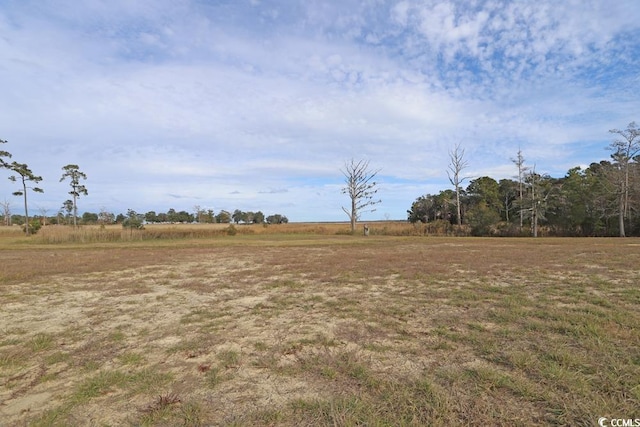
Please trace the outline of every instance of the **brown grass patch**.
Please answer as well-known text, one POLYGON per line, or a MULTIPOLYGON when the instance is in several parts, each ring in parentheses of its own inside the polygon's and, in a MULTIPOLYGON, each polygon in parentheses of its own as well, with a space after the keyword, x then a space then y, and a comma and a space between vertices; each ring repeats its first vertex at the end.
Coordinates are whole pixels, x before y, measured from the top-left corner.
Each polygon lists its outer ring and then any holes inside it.
POLYGON ((594 424, 600 416, 636 417, 640 401, 640 333, 639 248, 637 239, 497 239, 257 234, 191 240, 48 245, 9 242, 0 247, 0 293, 2 336, 0 343, 0 415, 8 424, 53 425, 95 424, 142 425, 404 425, 481 424, 485 425, 594 424))

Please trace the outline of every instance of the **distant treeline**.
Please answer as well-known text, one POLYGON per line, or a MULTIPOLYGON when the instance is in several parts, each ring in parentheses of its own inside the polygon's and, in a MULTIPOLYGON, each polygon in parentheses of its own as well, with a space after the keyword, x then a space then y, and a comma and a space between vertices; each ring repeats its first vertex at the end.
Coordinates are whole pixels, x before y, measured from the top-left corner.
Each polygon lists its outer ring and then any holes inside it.
MULTIPOLYGON (((586 170, 579 167, 571 168, 563 178, 556 178, 538 174, 531 170, 524 174, 522 180, 503 179, 499 181, 486 176, 471 180, 466 188, 460 190, 461 219, 465 229, 473 235, 484 236, 527 236, 534 235, 565 236, 620 236, 621 221, 626 235, 640 237, 640 156, 636 156, 628 164, 628 175, 618 162, 603 161, 591 164, 586 170), (629 185, 623 185, 624 179, 629 185), (626 188, 626 194, 621 193, 626 188)), ((407 212, 409 221, 413 223, 433 223, 437 221, 444 223, 444 228, 456 234, 457 215, 455 191, 448 189, 435 194, 428 194, 418 197, 407 212)))
MULTIPOLYGON (((271 224, 288 223, 288 218, 280 213, 266 216, 261 211, 253 212, 245 212, 237 209, 232 213, 222 210, 215 215, 212 209, 202 210, 198 209, 193 212, 181 211, 170 209, 166 212, 159 212, 151 211, 141 214, 129 209, 126 213, 115 214, 104 210, 98 213, 86 212, 77 218, 80 225, 111 224, 122 224, 167 223, 231 223, 260 224, 264 223, 271 224)), ((55 216, 48 216, 43 213, 29 218, 32 222, 37 220, 38 226, 59 224, 73 225, 73 212, 60 210, 55 216)), ((26 222, 24 215, 12 215, 4 217, 3 225, 22 225, 26 222)))

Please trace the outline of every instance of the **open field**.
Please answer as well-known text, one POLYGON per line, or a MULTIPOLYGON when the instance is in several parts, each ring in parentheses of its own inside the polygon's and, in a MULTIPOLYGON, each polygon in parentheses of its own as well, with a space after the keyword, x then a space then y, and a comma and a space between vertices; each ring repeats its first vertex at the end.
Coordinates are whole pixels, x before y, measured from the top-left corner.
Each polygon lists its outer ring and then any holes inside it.
POLYGON ((30 240, 0 231, 0 425, 66 426, 71 425, 293 425, 596 425, 599 417, 640 419, 640 239, 500 239, 248 233, 196 239, 47 244, 34 236, 30 240))

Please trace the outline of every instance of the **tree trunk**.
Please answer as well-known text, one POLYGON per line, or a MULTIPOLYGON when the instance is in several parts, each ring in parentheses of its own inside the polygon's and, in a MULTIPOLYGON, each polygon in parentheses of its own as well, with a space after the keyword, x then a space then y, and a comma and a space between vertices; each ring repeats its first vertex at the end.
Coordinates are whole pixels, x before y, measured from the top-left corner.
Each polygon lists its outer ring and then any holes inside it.
POLYGON ((77 228, 77 197, 74 188, 73 201, 73 206, 74 210, 73 214, 74 216, 73 220, 74 224, 74 228, 77 228))
POLYGON ((25 232, 27 236, 30 234, 29 225, 28 207, 27 198, 27 189, 26 184, 23 177, 24 200, 25 216, 25 232))
POLYGON ((351 203, 351 211, 350 220, 351 232, 355 234, 356 227, 357 213, 356 200, 352 198, 351 203))
POLYGON ((460 226, 461 226, 462 222, 461 221, 461 210, 459 192, 459 188, 457 185, 456 190, 456 195, 457 215, 457 225, 460 226))
POLYGON ((619 206, 619 216, 618 214, 619 222, 619 237, 626 237, 625 231, 624 216, 625 207, 624 198, 624 193, 620 195, 619 206))

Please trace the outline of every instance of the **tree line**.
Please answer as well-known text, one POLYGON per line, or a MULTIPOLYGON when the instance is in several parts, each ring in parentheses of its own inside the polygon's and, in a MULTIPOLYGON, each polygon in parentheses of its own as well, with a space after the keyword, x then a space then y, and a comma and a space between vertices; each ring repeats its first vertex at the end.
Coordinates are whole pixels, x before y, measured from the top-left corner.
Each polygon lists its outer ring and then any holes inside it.
POLYGON ((445 189, 436 194, 428 194, 418 197, 407 212, 409 221, 413 223, 432 223, 438 221, 442 223, 468 229, 471 234, 480 236, 495 235, 509 236, 524 235, 537 236, 541 233, 557 236, 640 236, 640 130, 634 121, 623 130, 615 129, 609 130, 616 138, 607 148, 612 153, 610 159, 592 163, 587 168, 573 167, 560 179, 536 171, 535 165, 527 165, 521 150, 512 161, 517 171, 513 179, 496 180, 487 176, 471 179, 463 189, 461 174, 467 164, 463 150, 458 146, 449 153, 451 161, 447 172, 453 189, 445 189))
MULTIPOLYGON (((68 200, 56 215, 50 216, 41 210, 30 218, 32 233, 34 228, 33 223, 37 221, 41 225, 99 225, 122 224, 128 227, 133 223, 138 227, 147 224, 166 224, 195 223, 210 224, 215 223, 256 224, 279 224, 288 223, 288 218, 281 214, 274 214, 266 216, 260 211, 255 212, 236 210, 232 213, 223 209, 215 215, 212 209, 189 212, 182 210, 178 211, 172 208, 165 212, 149 211, 145 213, 139 213, 130 209, 125 213, 115 214, 106 210, 98 212, 86 212, 76 217, 73 212, 73 206, 68 200)), ((5 214, 4 225, 25 225, 25 215, 11 214, 9 209, 5 214)), ((11 206, 6 201, 2 206, 11 206)))
MULTIPOLYGON (((72 197, 63 202, 62 206, 54 216, 48 216, 46 210, 40 209, 39 215, 29 216, 28 191, 43 193, 44 189, 34 185, 40 183, 44 178, 34 174, 27 164, 11 160, 12 154, 4 150, 0 150, 0 169, 5 169, 13 173, 8 179, 19 185, 18 189, 11 194, 15 196, 22 196, 24 204, 24 215, 11 213, 11 203, 6 200, 0 204, 4 220, 3 224, 8 226, 13 224, 22 225, 27 235, 37 232, 40 227, 49 224, 85 225, 98 224, 121 224, 126 227, 140 227, 147 223, 242 223, 275 224, 288 223, 288 218, 280 213, 266 216, 260 211, 254 212, 244 212, 237 209, 232 213, 222 210, 215 215, 212 209, 203 209, 199 206, 195 206, 193 212, 177 211, 172 208, 165 212, 158 213, 151 211, 140 214, 129 208, 127 213, 114 214, 103 208, 99 213, 85 212, 79 218, 78 211, 78 199, 82 196, 88 196, 88 191, 83 182, 87 179, 87 175, 76 164, 70 164, 63 167, 60 182, 68 181, 70 188, 68 194, 72 197)), ((6 140, 0 139, 0 144, 7 144, 6 140)))
MULTIPOLYGON (((408 220, 413 223, 438 223, 458 228, 444 227, 448 231, 465 233, 467 229, 472 235, 499 235, 503 236, 530 235, 536 237, 541 233, 560 236, 640 236, 640 130, 634 121, 625 130, 613 129, 609 131, 616 137, 607 148, 612 152, 611 159, 593 163, 588 168, 573 167, 561 179, 537 172, 535 165, 528 165, 520 149, 512 160, 517 170, 514 179, 503 179, 499 181, 487 176, 473 179, 462 174, 468 165, 464 149, 459 144, 449 152, 450 162, 446 172, 453 189, 445 189, 434 195, 428 194, 418 197, 407 212, 408 220), (470 184, 465 188, 461 185, 468 179, 470 184)), ((130 209, 126 214, 114 215, 104 210, 97 214, 84 212, 81 222, 85 224, 95 223, 108 224, 116 222, 131 227, 151 223, 266 223, 275 224, 288 222, 287 216, 279 214, 266 216, 261 212, 244 212, 237 209, 232 213, 223 210, 216 214, 211 210, 196 206, 192 212, 170 210, 165 213, 148 212, 142 215, 130 209)), ((370 169, 368 161, 351 159, 340 169, 345 179, 345 186, 340 190, 350 198, 350 206, 341 208, 349 217, 352 233, 363 212, 372 212, 381 201, 377 197, 378 187, 375 178, 380 171, 370 169)), ((33 173, 26 164, 8 160, 12 157, 9 152, 0 150, 0 167, 15 173, 8 179, 20 185, 13 195, 23 196, 25 233, 36 231, 41 224, 37 221, 29 221, 27 191, 44 192, 36 186, 43 178, 33 173)), ((69 180, 71 198, 65 201, 57 216, 48 219, 53 222, 77 225, 77 198, 88 195, 87 189, 82 183, 87 177, 75 164, 64 166, 61 181, 69 180)), ((3 203, 5 222, 20 216, 10 216, 9 202, 3 203)))
MULTIPOLYGON (((253 212, 252 211, 246 212, 237 209, 232 213, 222 209, 217 215, 212 209, 202 209, 196 205, 192 213, 183 210, 179 212, 172 208, 165 213, 158 213, 151 211, 141 214, 129 209, 126 215, 120 214, 114 217, 110 223, 120 223, 127 227, 132 227, 139 228, 145 224, 170 223, 229 223, 233 222, 237 224, 241 223, 246 224, 280 224, 288 222, 287 216, 276 214, 265 216, 261 211, 253 212)), ((85 213, 83 216, 84 223, 104 223, 99 215, 85 213), (84 216, 92 216, 87 221, 84 216)))

